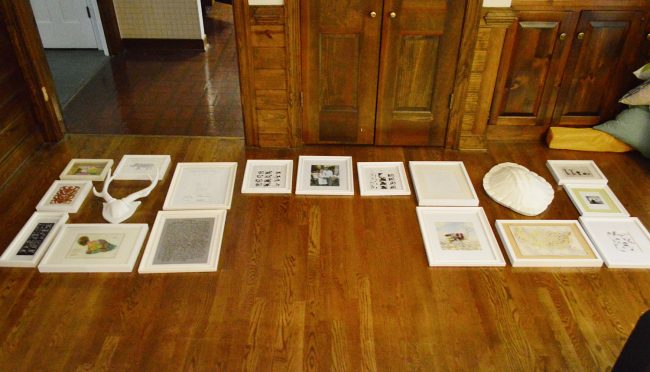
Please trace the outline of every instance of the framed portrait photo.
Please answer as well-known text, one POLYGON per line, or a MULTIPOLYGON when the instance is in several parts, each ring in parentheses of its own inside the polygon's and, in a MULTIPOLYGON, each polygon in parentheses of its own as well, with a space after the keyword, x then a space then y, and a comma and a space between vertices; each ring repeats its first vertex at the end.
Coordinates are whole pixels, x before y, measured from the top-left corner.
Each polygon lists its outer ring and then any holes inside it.
POLYGON ((114 175, 114 180, 148 180, 157 173, 159 180, 163 180, 171 161, 170 155, 124 155, 116 168, 114 175))
POLYGON ((72 159, 67 165, 60 175, 60 180, 79 180, 100 181, 104 181, 113 164, 113 159, 72 159))
POLYGON ((601 258, 588 239, 578 221, 568 220, 496 220, 497 229, 511 262, 514 267, 600 267, 603 263, 601 258))
POLYGON ((197 163, 178 163, 168 192, 162 210, 200 210, 229 209, 231 205, 237 166, 237 162, 201 162, 197 163))
POLYGON ((573 184, 565 184, 563 186, 571 200, 582 216, 621 217, 627 217, 629 214, 622 204, 607 185, 573 184))
POLYGON ((580 222, 608 267, 613 268, 650 268, 650 235, 645 227, 638 218, 618 218, 580 217, 580 222))
POLYGON ((54 182, 37 205, 36 209, 39 211, 54 211, 72 213, 76 213, 80 208, 92 187, 92 181, 59 180, 54 182))
POLYGON ((40 272, 131 272, 135 264, 148 230, 148 224, 67 224, 63 226, 38 267, 40 272))
POLYGON ((410 161, 409 166, 419 206, 478 206, 479 200, 464 165, 462 161, 410 161))
POLYGON ((241 192, 243 193, 262 194, 292 194, 293 160, 251 160, 247 161, 241 192))
POLYGON ((147 243, 138 271, 142 273, 206 272, 212 272, 217 271, 226 216, 226 210, 214 210, 210 211, 159 211, 153 226, 151 235, 147 243))
POLYGON ((354 195, 354 185, 352 163, 352 157, 346 156, 299 156, 298 174, 296 181, 296 195, 354 195))
POLYGON ((558 185, 571 184, 607 184, 608 180, 597 166, 594 161, 588 160, 547 160, 547 168, 549 169, 558 185))
POLYGON ((483 209, 479 207, 417 207, 416 210, 424 243, 429 266, 505 266, 505 261, 483 209))
POLYGON ((59 212, 35 212, 16 236, 0 257, 0 267, 36 267, 54 239, 59 230, 68 219, 68 214, 59 212))
POLYGON ((359 180, 359 187, 361 196, 379 196, 402 195, 410 195, 411 193, 403 162, 357 162, 357 172, 359 180))

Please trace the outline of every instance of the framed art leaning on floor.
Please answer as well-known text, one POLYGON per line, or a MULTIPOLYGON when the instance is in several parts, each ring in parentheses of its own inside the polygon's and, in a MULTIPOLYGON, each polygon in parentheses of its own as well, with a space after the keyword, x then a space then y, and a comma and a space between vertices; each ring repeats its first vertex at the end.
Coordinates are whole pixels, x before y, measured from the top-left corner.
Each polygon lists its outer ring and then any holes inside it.
POLYGON ((296 195, 354 195, 354 185, 352 161, 352 157, 346 156, 300 156, 296 181, 296 195))
POLYGON ((16 236, 0 257, 0 266, 9 267, 36 267, 54 239, 60 228, 68 219, 68 214, 61 212, 35 212, 16 236))

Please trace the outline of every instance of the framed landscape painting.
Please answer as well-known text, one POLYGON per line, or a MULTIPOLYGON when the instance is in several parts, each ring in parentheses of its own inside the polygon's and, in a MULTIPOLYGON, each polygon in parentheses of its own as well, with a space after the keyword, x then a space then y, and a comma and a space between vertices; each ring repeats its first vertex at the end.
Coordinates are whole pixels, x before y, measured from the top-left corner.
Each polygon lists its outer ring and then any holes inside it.
POLYGON ((410 195, 411 193, 403 162, 357 162, 357 172, 359 180, 359 187, 361 196, 379 196, 402 195, 410 195))
POLYGON ((60 175, 60 180, 79 180, 100 181, 104 181, 113 164, 113 159, 72 159, 60 175))
POLYGON ((178 163, 168 192, 164 203, 163 210, 196 210, 229 209, 231 205, 237 166, 237 162, 201 162, 199 163, 178 163))
POLYGON ((0 257, 0 266, 5 267, 36 267, 54 239, 59 230, 68 219, 68 214, 59 212, 35 212, 16 236, 0 257))
POLYGON ((565 184, 564 187, 571 200, 582 216, 619 217, 627 217, 629 214, 622 204, 607 185, 593 185, 585 184, 581 185, 575 184, 565 184))
POLYGON ((80 208, 92 187, 92 181, 87 181, 64 180, 62 181, 55 181, 48 190, 35 208, 39 211, 52 211, 59 212, 76 213, 80 208))
POLYGON ((252 159, 247 161, 246 167, 242 184, 241 193, 264 194, 292 194, 293 160, 262 160, 252 159))
POLYGON ((171 161, 170 155, 124 155, 116 168, 114 175, 114 180, 150 180, 151 177, 157 174, 159 180, 163 180, 171 161))
POLYGON ((610 218, 588 217, 580 217, 580 222, 608 267, 613 268, 650 268, 650 235, 645 227, 638 218, 610 218))
POLYGON ((296 194, 301 195, 354 195, 354 185, 352 165, 352 157, 346 156, 299 156, 298 173, 296 183, 296 194))
POLYGON ((409 165, 414 186, 419 206, 478 206, 479 200, 468 174, 463 163, 459 161, 410 161, 409 165))
POLYGON ((40 272, 131 272, 135 264, 148 230, 148 224, 66 224, 62 228, 38 267, 40 272))
POLYGON ((608 180, 593 160, 547 160, 547 168, 549 169, 558 185, 571 184, 607 184, 608 180))

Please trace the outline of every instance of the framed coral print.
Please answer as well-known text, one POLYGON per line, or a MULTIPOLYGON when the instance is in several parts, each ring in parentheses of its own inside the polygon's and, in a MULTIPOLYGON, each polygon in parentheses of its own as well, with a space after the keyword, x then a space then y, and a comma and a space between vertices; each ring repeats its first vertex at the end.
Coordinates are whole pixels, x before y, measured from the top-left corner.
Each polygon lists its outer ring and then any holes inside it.
POLYGON ((104 181, 113 164, 113 159, 72 159, 60 175, 60 180, 79 180, 100 181, 104 181))
POLYGON ((138 271, 142 273, 204 272, 217 271, 226 216, 226 210, 214 210, 212 211, 159 211, 153 226, 151 235, 145 249, 138 271))
POLYGON ((571 220, 496 220, 496 227, 513 266, 528 267, 601 267, 603 262, 599 254, 597 253, 578 222, 571 220))
POLYGON ((479 207, 417 207, 416 210, 424 243, 429 266, 505 266, 505 261, 483 209, 479 207))
POLYGON ((650 268, 650 235, 645 227, 638 218, 614 218, 580 217, 580 222, 608 267, 613 268, 650 268))
POLYGON ((6 249, 0 258, 0 267, 36 267, 54 239, 60 228, 68 219, 68 214, 59 212, 35 212, 6 249))
POLYGON ((571 200, 582 216, 619 217, 627 217, 629 214, 622 204, 607 185, 593 185, 585 184, 581 185, 575 184, 565 184, 564 187, 571 200))
POLYGON ((84 181, 64 180, 62 181, 55 181, 48 190, 38 204, 36 208, 39 211, 56 211, 61 212, 76 213, 80 208, 92 187, 92 181, 84 181))
POLYGON ((479 200, 463 163, 459 161, 411 161, 409 164, 411 174, 419 206, 478 206, 479 200))
POLYGON ((582 184, 607 184, 608 180, 593 160, 547 160, 547 166, 558 185, 571 184, 569 183, 582 184))
POLYGON ((196 210, 229 209, 231 205, 237 166, 237 162, 202 162, 198 163, 178 163, 168 192, 164 203, 163 210, 196 210))
POLYGON ((62 228, 38 267, 40 272, 131 272, 135 264, 148 230, 148 224, 66 224, 62 228))
POLYGON ((379 196, 402 195, 410 195, 411 193, 403 162, 357 162, 357 172, 359 180, 359 187, 361 196, 379 196))
POLYGON ((170 155, 124 155, 116 168, 114 175, 114 180, 150 180, 152 176, 158 175, 158 179, 163 180, 171 161, 170 155))
POLYGON ((291 194, 292 190, 293 160, 254 160, 252 159, 247 161, 241 192, 243 193, 262 194, 291 194))
POLYGON ((352 165, 352 157, 344 156, 299 156, 298 174, 296 181, 296 194, 301 195, 354 195, 354 185, 352 165))

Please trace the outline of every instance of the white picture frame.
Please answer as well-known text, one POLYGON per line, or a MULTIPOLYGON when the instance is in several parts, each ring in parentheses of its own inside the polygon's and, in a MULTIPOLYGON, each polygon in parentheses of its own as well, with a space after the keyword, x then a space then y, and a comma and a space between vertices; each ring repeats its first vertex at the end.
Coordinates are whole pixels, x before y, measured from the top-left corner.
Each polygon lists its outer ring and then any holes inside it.
POLYGON ((92 181, 66 180, 56 180, 50 187, 36 206, 36 211, 76 213, 81 207, 92 187, 92 181))
POLYGON ((593 160, 547 160, 546 165, 558 185, 571 184, 607 184, 608 180, 593 160))
POLYGON ((158 180, 163 180, 171 162, 171 155, 136 155, 128 154, 123 156, 117 167, 113 176, 115 180, 148 180, 158 172, 158 180))
POLYGON ((60 175, 60 180, 78 180, 101 181, 105 180, 109 171, 111 170, 114 162, 113 159, 90 159, 74 158, 69 162, 60 175))
POLYGON ((247 161, 242 184, 241 193, 246 194, 291 194, 293 183, 293 160, 273 160, 249 159, 247 161))
POLYGON ((354 195, 354 179, 352 161, 352 157, 348 156, 300 156, 296 181, 296 195, 354 195))
POLYGON ((464 165, 462 161, 409 161, 409 167, 418 202, 418 206, 479 206, 479 200, 475 190, 464 165))
POLYGON ((226 210, 212 210, 210 211, 160 211, 157 215, 138 270, 139 273, 167 273, 190 272, 217 272, 227 212, 226 210))
POLYGON ((576 208, 582 216, 598 217, 628 217, 629 213, 609 187, 607 185, 585 184, 564 184, 563 187, 567 193, 576 208))
POLYGON ((56 238, 38 266, 39 272, 132 272, 148 231, 148 224, 64 224, 56 238))
POLYGON ((411 191, 403 162, 357 162, 357 171, 360 193, 363 196, 388 196, 411 195, 411 191))
POLYGON ((61 227, 65 224, 69 217, 67 213, 57 212, 34 212, 0 257, 0 267, 27 267, 32 268, 36 267, 56 236, 61 227))
POLYGON ((601 267, 604 262, 583 230, 579 222, 575 220, 496 220, 496 227, 513 267, 601 267))
POLYGON ((501 267, 507 265, 482 207, 417 207, 416 211, 424 244, 429 266, 454 266, 458 267, 473 266, 494 266, 501 267))
POLYGON ((195 162, 193 163, 178 163, 176 167, 172 181, 163 206, 163 210, 201 210, 230 209, 232 200, 237 167, 237 162, 195 162))
POLYGON ((580 217, 579 220, 587 234, 609 268, 650 268, 650 235, 645 227, 638 218, 634 217, 626 218, 610 218, 588 217, 580 217))

